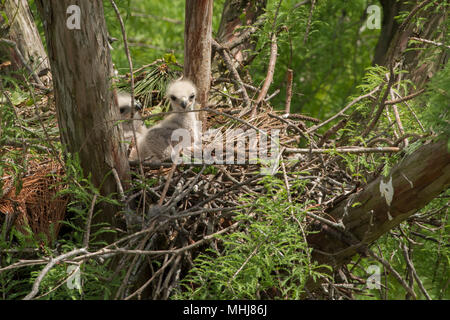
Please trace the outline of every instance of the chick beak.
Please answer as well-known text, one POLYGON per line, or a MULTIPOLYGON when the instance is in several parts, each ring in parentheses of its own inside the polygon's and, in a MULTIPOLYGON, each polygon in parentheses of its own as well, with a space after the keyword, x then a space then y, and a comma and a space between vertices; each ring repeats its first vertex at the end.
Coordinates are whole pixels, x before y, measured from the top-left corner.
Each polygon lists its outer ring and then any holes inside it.
POLYGON ((188 101, 184 99, 181 101, 181 105, 183 108, 187 108, 186 107, 188 103, 188 101))

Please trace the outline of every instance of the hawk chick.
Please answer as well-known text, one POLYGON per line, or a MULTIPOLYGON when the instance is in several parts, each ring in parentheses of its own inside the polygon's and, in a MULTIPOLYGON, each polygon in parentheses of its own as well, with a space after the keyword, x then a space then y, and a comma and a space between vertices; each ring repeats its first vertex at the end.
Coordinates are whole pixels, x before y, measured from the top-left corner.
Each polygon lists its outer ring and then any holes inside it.
MULTIPOLYGON (((119 92, 117 96, 118 100, 118 104, 120 113, 120 120, 126 120, 121 123, 125 140, 130 140, 133 136, 133 125, 136 133, 138 135, 142 133, 144 128, 144 124, 138 111, 135 111, 133 117, 136 120, 131 120, 132 105, 131 104, 131 95, 127 93, 123 92, 119 92)), ((135 100, 135 109, 141 109, 142 107, 139 102, 135 100)))
MULTIPOLYGON (((199 136, 200 129, 194 112, 186 112, 184 113, 175 113, 170 115, 156 125, 146 130, 137 138, 137 145, 141 159, 146 159, 159 161, 163 161, 171 158, 171 153, 173 149, 173 145, 171 140, 173 132, 178 129, 188 129, 195 142, 199 136)), ((179 112, 194 110, 195 106, 195 100, 197 92, 195 85, 190 80, 177 80, 169 85, 167 92, 167 96, 170 101, 172 111, 179 112)), ((138 157, 136 147, 130 152, 130 160, 137 160, 138 157)))

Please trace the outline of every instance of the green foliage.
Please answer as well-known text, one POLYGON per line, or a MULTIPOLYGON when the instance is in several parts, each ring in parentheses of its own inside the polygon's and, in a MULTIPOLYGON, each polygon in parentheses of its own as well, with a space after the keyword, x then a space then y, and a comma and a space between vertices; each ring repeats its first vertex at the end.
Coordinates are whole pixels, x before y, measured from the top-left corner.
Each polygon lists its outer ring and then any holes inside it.
MULTIPOLYGON (((210 249, 196 258, 194 267, 183 281, 183 288, 174 298, 179 299, 257 299, 266 298, 297 299, 301 297, 306 280, 311 276, 315 278, 323 276, 318 270, 319 266, 310 260, 310 249, 306 245, 304 228, 305 204, 293 203, 288 202, 288 194, 282 180, 269 176, 264 183, 268 193, 256 199, 248 198, 242 201, 251 205, 251 213, 247 212, 236 215, 235 219, 242 227, 239 231, 217 237, 221 250, 210 249)), ((300 191, 302 182, 296 186, 292 192, 300 191)))
MULTIPOLYGON (((370 30, 364 27, 365 19, 365 10, 371 3, 365 0, 351 1, 317 1, 310 25, 306 44, 304 40, 308 24, 310 5, 304 5, 292 10, 297 1, 283 1, 277 22, 279 52, 273 84, 270 91, 281 90, 279 94, 272 100, 272 104, 279 109, 284 108, 286 71, 288 67, 294 70, 293 95, 291 108, 292 112, 299 112, 323 119, 333 114, 342 107, 347 97, 355 93, 355 87, 361 81, 365 68, 370 66, 379 30, 370 30)), ((270 53, 269 36, 272 31, 273 18, 278 0, 270 0, 268 7, 268 14, 270 18, 259 35, 257 50, 262 51, 249 68, 254 78, 255 83, 261 83, 266 75, 267 65, 270 53)))
MULTIPOLYGON (((387 69, 379 66, 370 67, 379 31, 365 28, 366 8, 375 1, 317 1, 310 22, 310 4, 291 9, 299 0, 286 0, 282 2, 275 29, 271 29, 279 0, 269 0, 265 24, 258 33, 253 63, 245 67, 256 85, 265 79, 270 51, 270 33, 276 30, 279 48, 274 80, 269 93, 282 90, 271 102, 277 110, 284 107, 286 69, 294 69, 294 89, 291 110, 324 119, 334 114, 348 102, 380 85, 386 86, 387 69)), ((305 243, 305 214, 309 203, 290 202, 283 180, 269 176, 265 182, 266 194, 255 199, 248 197, 241 200, 244 205, 252 208, 248 213, 236 215, 235 222, 239 223, 238 231, 217 237, 217 243, 196 258, 194 267, 183 280, 182 285, 174 299, 247 299, 268 298, 297 299, 302 295, 307 277, 321 277, 319 266, 310 261, 310 250, 305 243)), ((167 82, 179 75, 183 61, 184 37, 184 0, 170 1, 116 1, 123 17, 135 69, 162 58, 161 62, 144 68, 135 75, 142 78, 135 88, 137 96, 143 98, 145 106, 153 104, 155 98, 161 100, 167 82), (153 96, 153 90, 160 92, 159 96, 153 96)), ((77 158, 67 157, 65 189, 62 193, 71 196, 67 218, 60 236, 55 245, 40 241, 30 233, 21 233, 13 227, 8 238, 4 238, 5 230, 0 233, 0 268, 16 263, 23 257, 39 258, 58 255, 83 247, 89 210, 95 199, 95 204, 106 202, 117 204, 112 195, 104 198, 83 173, 77 158)), ((413 242, 404 243, 413 251, 412 259, 419 276, 432 299, 450 299, 448 287, 450 263, 448 204, 448 191, 417 214, 422 217, 437 211, 438 227, 417 229, 417 224, 404 223, 400 228, 413 242)), ((119 285, 124 273, 112 274, 111 260, 91 259, 80 264, 81 287, 73 289, 66 286, 69 264, 56 265, 45 277, 40 288, 41 299, 108 299, 119 285)), ((397 105, 406 133, 421 132, 415 112, 429 130, 450 135, 449 117, 450 68, 448 64, 433 76, 423 97, 397 105)), ((31 130, 15 113, 14 108, 1 96, 0 101, 0 146, 7 140, 38 139, 40 144, 48 146, 42 131, 31 130)), ((0 272, 0 299, 20 299, 28 293, 43 265, 35 265, 0 272)), ((348 175, 363 181, 382 164, 386 175, 401 156, 340 154, 333 152, 341 159, 348 175)), ((104 0, 104 10, 110 35, 119 40, 113 44, 112 59, 121 75, 129 72, 120 27, 109 0, 104 0)), ((21 150, 0 150, 0 177, 6 173, 13 176, 16 192, 20 191, 23 174, 27 172, 27 158, 21 150)), ((406 270, 406 263, 399 246, 406 240, 397 236, 400 230, 395 230, 377 241, 379 252, 399 272, 406 270)), ((18 81, 15 75, 2 75, 2 85, 9 90, 12 105, 33 105, 33 97, 26 91, 27 85, 18 81)), ((382 282, 388 289, 368 291, 377 299, 405 299, 405 290, 392 275, 383 273, 382 282)), ((360 138, 360 123, 349 121, 346 127, 338 132, 338 138, 347 137, 349 144, 366 145, 367 139, 360 138)), ((93 248, 103 245, 102 234, 112 231, 106 223, 92 225, 89 246, 93 248)), ((374 102, 366 98, 351 109, 366 119, 373 115, 374 102)), ((393 131, 393 121, 383 114, 377 129, 383 138, 393 131)), ((410 81, 402 81, 392 89, 403 96, 416 90, 410 81)), ((368 275, 365 269, 375 262, 363 258, 354 272, 365 280, 368 275)), ((217 30, 224 0, 215 0, 213 30, 217 30)), ((306 180, 299 180, 291 189, 292 195, 303 193, 306 180)), ((156 179, 145 179, 135 185, 144 190, 154 184, 156 179)), ((424 56, 424 62, 436 59, 435 53, 424 56)), ((30 154, 34 158, 36 145, 29 145, 30 154)), ((410 153, 419 143, 409 145, 405 152, 410 153)), ((410 12, 404 12, 397 17, 401 22, 410 12)), ((37 18, 38 29, 43 36, 42 22, 37 18)), ((218 168, 208 167, 204 173, 214 173, 218 168)), ((415 283, 415 291, 422 300, 423 295, 415 283)), ((37 16, 34 1, 30 1, 32 12, 37 16)), ((121 83, 119 87, 127 87, 129 83, 121 83)), ((422 25, 423 18, 414 22, 422 25)), ((96 209, 94 217, 102 213, 96 209)), ((0 191, 4 187, 0 178, 0 191)), ((441 42, 448 44, 448 37, 441 42)))
MULTIPOLYGON (((185 0, 175 0, 168 2, 153 0, 148 1, 132 0, 128 1, 116 1, 124 21, 134 66, 139 67, 147 64, 155 60, 163 57, 167 53, 173 54, 182 65, 184 59, 183 55, 184 49, 184 20, 185 0)), ((124 53, 124 47, 121 30, 115 13, 111 5, 109 0, 104 0, 104 6, 105 16, 110 34, 113 37, 119 40, 113 44, 112 58, 121 75, 129 71, 127 59, 124 53)), ((217 30, 220 19, 221 11, 224 0, 216 0, 214 3, 213 30, 217 30)))
MULTIPOLYGON (((31 231, 25 232, 19 232, 13 226, 9 239, 4 239, 5 229, 0 234, 0 268, 20 261, 20 256, 29 251, 33 252, 37 259, 51 256, 55 257, 64 253, 83 247, 89 210, 93 204, 94 196, 96 196, 95 205, 105 202, 119 205, 112 195, 105 197, 101 196, 98 189, 93 186, 90 177, 85 177, 82 170, 78 159, 69 155, 66 161, 66 180, 61 183, 68 187, 58 194, 72 197, 68 207, 68 213, 55 246, 44 241, 38 241, 31 231), (3 249, 13 249, 15 253, 2 253, 3 249)), ((123 276, 122 272, 115 275, 111 266, 111 260, 95 259, 90 259, 79 264, 81 285, 79 288, 70 287, 67 282, 70 275, 69 264, 64 263, 54 266, 41 282, 39 299, 51 300, 56 299, 112 299, 114 291, 118 287, 123 276)), ((0 299, 15 299, 22 298, 29 293, 36 278, 42 270, 42 266, 37 265, 8 270, 0 272, 0 299)), ((108 232, 113 232, 107 223, 91 223, 89 247, 93 248, 105 245, 102 235, 108 232)), ((94 213, 94 217, 102 212, 98 210, 94 213)))
MULTIPOLYGON (((449 236, 450 222, 448 218, 448 207, 447 200, 450 194, 448 189, 441 197, 435 199, 411 218, 425 217, 431 213, 439 213, 432 221, 440 226, 436 232, 431 229, 419 228, 415 225, 405 222, 398 228, 383 236, 377 241, 378 249, 373 249, 378 255, 383 256, 400 275, 404 276, 408 267, 399 243, 405 244, 409 249, 411 260, 419 277, 428 293, 433 300, 450 300, 450 292, 447 287, 450 280, 450 255, 449 236), (400 239, 400 232, 404 232, 411 241, 407 242, 404 238, 400 239)), ((370 265, 377 265, 381 271, 381 285, 388 286, 383 290, 374 289, 368 290, 372 296, 370 299, 405 299, 406 292, 396 279, 376 261, 369 259, 360 260, 359 268, 354 269, 356 275, 366 279, 369 275, 366 271, 370 265)), ((418 299, 426 298, 415 280, 414 289, 418 299)), ((358 299, 367 299, 367 297, 360 295, 358 299)), ((360 257, 354 257, 353 262, 357 261, 360 257)))
MULTIPOLYGON (((120 206, 119 202, 114 199, 114 193, 106 197, 101 195, 98 188, 94 186, 91 180, 91 175, 85 177, 78 158, 68 155, 66 162, 66 170, 65 181, 61 182, 68 187, 60 191, 58 195, 69 195, 71 200, 68 206, 68 212, 72 214, 70 219, 62 222, 73 230, 70 234, 69 247, 74 243, 81 244, 86 231, 85 227, 88 221, 88 210, 92 207, 95 195, 95 204, 98 205, 104 202, 120 206)), ((106 223, 96 224, 91 224, 90 242, 89 244, 95 246, 105 244, 101 237, 102 234, 115 231, 108 228, 110 226, 106 223)), ((93 221, 97 215, 102 214, 101 209, 93 213, 93 221)), ((66 239, 62 239, 64 244, 66 239)))
MULTIPOLYGON (((164 99, 166 88, 171 81, 182 76, 182 67, 178 64, 174 55, 170 53, 169 54, 165 54, 163 59, 159 59, 147 66, 145 66, 136 70, 134 76, 139 80, 136 84, 134 89, 135 97, 142 101, 144 106, 151 106, 160 102, 164 99)), ((121 79, 118 84, 119 88, 124 90, 130 93, 130 85, 129 81, 125 79, 121 79)), ((160 105, 163 103, 159 103, 157 107, 152 110, 152 113, 158 113, 163 111, 160 105)))
POLYGON ((449 137, 450 137, 450 64, 448 64, 434 76, 428 85, 428 93, 423 99, 426 104, 426 107, 422 117, 427 127, 437 133, 442 133, 449 137))

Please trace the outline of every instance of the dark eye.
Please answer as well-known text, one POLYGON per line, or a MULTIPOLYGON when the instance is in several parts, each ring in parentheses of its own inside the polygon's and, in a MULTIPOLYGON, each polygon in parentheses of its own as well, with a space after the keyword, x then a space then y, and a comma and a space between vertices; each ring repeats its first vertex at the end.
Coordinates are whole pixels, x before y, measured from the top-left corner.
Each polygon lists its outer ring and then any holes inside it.
POLYGON ((177 98, 173 95, 171 95, 170 98, 171 100, 176 101, 177 98))
POLYGON ((191 100, 193 100, 195 98, 195 94, 193 94, 188 98, 191 100))
POLYGON ((120 110, 121 115, 122 114, 125 113, 127 108, 125 107, 121 107, 120 110))

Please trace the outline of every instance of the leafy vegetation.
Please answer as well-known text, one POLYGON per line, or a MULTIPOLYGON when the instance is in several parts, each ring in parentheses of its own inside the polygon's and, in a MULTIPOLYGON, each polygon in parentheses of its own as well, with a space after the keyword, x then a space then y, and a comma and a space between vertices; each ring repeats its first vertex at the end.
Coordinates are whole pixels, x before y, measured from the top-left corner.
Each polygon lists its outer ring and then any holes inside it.
MULTIPOLYGON (((210 249, 204 254, 198 256, 194 267, 183 281, 185 291, 180 291, 176 298, 187 299, 264 299, 278 297, 293 299, 300 299, 305 292, 304 286, 309 277, 317 278, 324 275, 318 270, 319 266, 311 260, 310 251, 305 240, 306 234, 302 224, 308 204, 293 203, 288 201, 288 192, 283 181, 272 177, 265 180, 265 186, 269 192, 255 202, 250 199, 242 199, 249 209, 237 214, 234 219, 242 226, 240 231, 217 237, 221 250, 210 249)), ((292 192, 303 192, 303 188, 307 181, 303 180, 298 183, 292 192)))
MULTIPOLYGON (((279 52, 274 80, 269 93, 281 90, 271 101, 275 109, 283 110, 286 97, 286 70, 294 70, 292 113, 300 113, 324 120, 337 113, 349 102, 380 87, 379 96, 356 103, 344 118, 349 121, 336 133, 336 141, 344 141, 351 145, 369 147, 373 141, 383 139, 391 147, 395 141, 388 140, 393 136, 402 141, 390 108, 378 123, 377 130, 362 138, 361 131, 369 124, 361 120, 373 116, 375 100, 387 93, 390 101, 417 91, 411 80, 399 80, 391 95, 388 79, 389 68, 371 65, 380 30, 366 27, 366 8, 375 1, 317 1, 310 18, 310 6, 302 6, 292 9, 298 1, 282 1, 276 23, 279 52)), ((298 299, 305 296, 305 283, 309 277, 335 280, 322 270, 331 268, 314 262, 305 238, 311 231, 303 228, 308 210, 318 204, 316 199, 306 202, 291 201, 291 194, 305 194, 305 184, 315 183, 311 179, 297 180, 289 191, 279 172, 264 179, 264 193, 256 199, 244 197, 239 200, 243 210, 234 212, 231 223, 236 223, 235 232, 218 235, 203 251, 192 259, 192 269, 182 271, 181 284, 168 299, 298 299)), ((136 95, 156 112, 163 110, 163 91, 168 81, 180 75, 183 59, 184 1, 117 1, 124 20, 135 69, 145 67, 137 73, 136 95)), ((0 199, 4 194, 6 177, 10 176, 17 195, 22 188, 23 178, 29 172, 30 162, 61 161, 62 145, 57 141, 58 131, 54 113, 43 119, 23 116, 38 105, 42 114, 52 109, 50 104, 41 103, 47 95, 36 95, 29 85, 27 72, 19 71, 1 76, 0 122, 0 199)), ((450 263, 448 200, 450 194, 448 190, 389 233, 385 235, 371 248, 402 273, 409 268, 406 251, 423 285, 432 299, 449 299, 450 263)), ((36 237, 27 225, 22 230, 13 226, 7 236, 5 218, 0 234, 0 269, 12 265, 24 258, 42 259, 59 255, 88 245, 97 249, 103 245, 102 234, 115 231, 106 224, 92 224, 89 243, 85 243, 87 222, 94 204, 105 202, 120 205, 114 194, 104 198, 84 173, 76 156, 64 159, 65 180, 58 183, 68 186, 57 195, 71 198, 59 239, 47 239, 43 236, 36 237)), ((327 146, 340 162, 346 175, 363 184, 378 174, 386 174, 406 154, 410 153, 432 132, 449 137, 450 67, 448 63, 433 75, 423 96, 396 104, 405 135, 420 137, 399 155, 369 155, 338 153, 336 144, 327 146)), ((113 260, 99 258, 77 263, 61 263, 52 268, 41 283, 42 299, 112 299, 127 277, 125 268, 116 273, 109 267, 113 260), (66 284, 71 273, 79 272, 81 283, 70 289, 66 284)), ((404 287, 378 263, 369 258, 357 255, 346 267, 362 279, 367 279, 369 266, 376 264, 382 271, 382 289, 367 289, 364 282, 359 286, 355 299, 404 299, 407 295, 404 287)), ((256 33, 254 60, 241 71, 252 75, 253 83, 259 85, 265 80, 270 53, 270 38, 279 0, 268 0, 265 25, 256 33)), ((0 270, 0 299, 19 299, 28 294, 42 269, 40 265, 0 270)), ((110 35, 118 40, 113 43, 112 58, 122 80, 118 87, 126 88, 129 84, 124 76, 129 71, 119 24, 109 1, 104 0, 105 15, 110 35)), ((150 190, 156 182, 136 175, 132 191, 150 190)), ((218 29, 224 0, 214 1, 213 31, 218 29)), ((411 283, 420 300, 427 298, 412 274, 403 275, 411 283)), ((215 176, 220 172, 214 167, 208 167, 203 173, 215 176)), ((163 264, 156 259, 147 264, 151 267, 163 264)), ((330 124, 319 129, 321 134, 331 128, 330 124)), ((41 35, 43 24, 36 18, 41 35)), ((37 18, 34 2, 30 1, 33 12, 37 18)), ((192 173, 199 173, 201 169, 193 168, 192 173)), ((343 182, 340 186, 344 191, 347 186, 343 182)), ((396 70, 394 75, 404 74, 396 70)))

